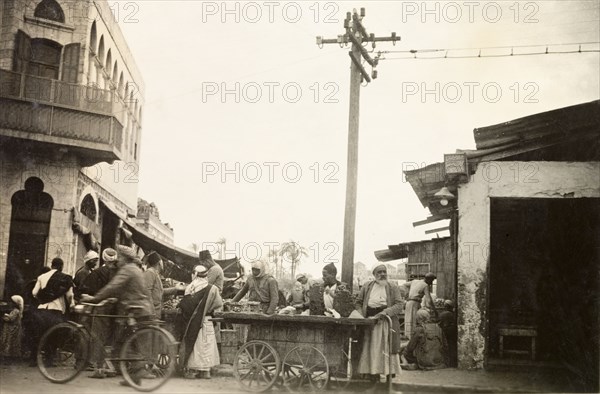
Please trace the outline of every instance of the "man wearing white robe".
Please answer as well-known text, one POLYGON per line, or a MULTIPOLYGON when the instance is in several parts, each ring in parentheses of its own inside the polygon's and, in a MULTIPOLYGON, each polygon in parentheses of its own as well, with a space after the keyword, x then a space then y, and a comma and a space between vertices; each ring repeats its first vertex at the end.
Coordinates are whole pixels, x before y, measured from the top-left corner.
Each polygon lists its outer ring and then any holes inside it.
POLYGON ((390 375, 399 374, 401 370, 399 357, 400 347, 400 326, 397 316, 402 313, 403 304, 400 289, 387 281, 387 268, 384 264, 376 266, 373 270, 375 280, 367 283, 362 287, 355 303, 355 309, 364 317, 379 320, 371 331, 365 329, 361 355, 358 367, 358 372, 369 376, 371 381, 379 383, 380 375, 386 375, 390 379, 390 375), (389 325, 388 319, 384 316, 390 316, 392 320, 392 366, 390 372, 389 325))

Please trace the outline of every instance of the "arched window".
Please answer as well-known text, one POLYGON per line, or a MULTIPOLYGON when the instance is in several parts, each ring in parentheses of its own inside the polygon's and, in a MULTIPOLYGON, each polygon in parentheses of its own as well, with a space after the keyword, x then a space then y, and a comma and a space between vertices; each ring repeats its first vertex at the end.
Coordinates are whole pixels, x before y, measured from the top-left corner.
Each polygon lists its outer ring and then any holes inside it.
POLYGON ((93 197, 89 194, 87 194, 83 199, 81 203, 80 210, 81 213, 91 220, 94 221, 96 220, 96 215, 97 215, 95 203, 93 197))
POLYGON ((118 91, 121 96, 123 93, 124 83, 124 79, 123 72, 121 72, 119 78, 118 87, 118 91))
POLYGON ((119 75, 118 70, 118 65, 116 59, 114 65, 113 69, 112 78, 113 82, 115 85, 116 86, 118 81, 117 79, 119 75))
POLYGON ((112 56, 111 49, 109 49, 107 53, 106 61, 104 67, 105 65, 105 69, 110 79, 111 75, 110 74, 111 70, 112 56))
POLYGON ((65 21, 65 16, 63 11, 59 4, 54 0, 44 0, 39 3, 35 9, 34 14, 35 17, 46 19, 62 23, 66 22, 65 21))
POLYGON ((96 24, 95 20, 92 24, 91 28, 90 39, 90 48, 92 52, 96 53, 97 49, 97 33, 96 24))
POLYGON ((102 66, 104 63, 104 41, 103 34, 100 38, 99 46, 98 49, 98 53, 97 53, 99 60, 102 66))

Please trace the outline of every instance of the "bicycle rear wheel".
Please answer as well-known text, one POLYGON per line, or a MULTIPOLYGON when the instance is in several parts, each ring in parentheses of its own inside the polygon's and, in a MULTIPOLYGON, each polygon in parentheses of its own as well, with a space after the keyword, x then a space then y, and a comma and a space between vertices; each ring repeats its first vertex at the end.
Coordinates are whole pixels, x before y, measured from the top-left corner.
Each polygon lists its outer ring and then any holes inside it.
POLYGON ((85 329, 71 322, 61 323, 49 329, 42 337, 39 344, 37 352, 37 362, 38 368, 43 376, 50 381, 54 383, 65 383, 75 378, 86 367, 89 357, 89 341, 90 337, 85 329))
POLYGON ((138 391, 152 391, 162 386, 172 375, 175 369, 176 361, 176 351, 177 343, 171 334, 167 331, 159 327, 144 327, 139 329, 129 336, 123 345, 119 359, 121 372, 126 382, 138 391))

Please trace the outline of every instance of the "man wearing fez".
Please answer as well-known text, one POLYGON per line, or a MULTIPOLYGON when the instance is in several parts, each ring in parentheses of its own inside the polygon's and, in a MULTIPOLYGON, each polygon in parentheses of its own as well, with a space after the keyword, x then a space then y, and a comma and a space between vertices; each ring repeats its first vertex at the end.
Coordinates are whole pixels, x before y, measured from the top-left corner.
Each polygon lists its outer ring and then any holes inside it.
POLYGON ((161 257, 156 252, 152 251, 142 258, 145 261, 147 268, 143 273, 146 286, 150 295, 152 303, 153 303, 156 316, 159 320, 162 316, 163 297, 177 294, 178 291, 183 291, 185 287, 178 285, 174 287, 164 288, 162 282, 160 272, 162 271, 163 263, 161 257))
POLYGON ((209 284, 214 285, 220 290, 218 291, 222 293, 224 281, 224 274, 223 270, 220 265, 216 264, 208 250, 204 250, 199 252, 199 264, 208 269, 206 278, 209 284))
POLYGON ((379 320, 373 329, 364 331, 362 350, 358 367, 358 373, 369 375, 371 382, 379 382, 379 375, 393 375, 400 372, 400 325, 397 316, 402 313, 403 303, 400 288, 387 280, 387 268, 383 263, 373 269, 374 280, 366 283, 361 289, 355 303, 355 309, 364 317, 379 320), (392 367, 389 366, 389 323, 385 316, 392 316, 392 367))

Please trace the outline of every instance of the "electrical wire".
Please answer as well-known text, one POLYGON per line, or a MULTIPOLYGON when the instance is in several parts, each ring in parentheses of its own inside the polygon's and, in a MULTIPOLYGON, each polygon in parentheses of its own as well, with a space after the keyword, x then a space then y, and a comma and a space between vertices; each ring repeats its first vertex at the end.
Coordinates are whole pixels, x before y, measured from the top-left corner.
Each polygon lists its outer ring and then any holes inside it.
POLYGON ((416 57, 416 55, 408 57, 388 58, 383 57, 379 59, 380 61, 391 60, 428 60, 451 59, 460 59, 483 58, 489 58, 512 57, 525 56, 548 55, 564 54, 585 53, 600 53, 600 50, 579 50, 575 51, 555 52, 532 53, 514 54, 490 55, 486 55, 458 56, 448 56, 448 55, 436 57, 416 57))
POLYGON ((392 53, 407 53, 426 52, 447 51, 470 50, 497 49, 527 48, 538 47, 562 46, 575 45, 587 45, 600 44, 600 42, 578 42, 574 43, 550 44, 537 44, 523 45, 501 46, 482 47, 448 48, 442 48, 438 49, 434 48, 417 50, 413 49, 409 50, 401 50, 381 51, 379 52, 383 54, 392 53))

